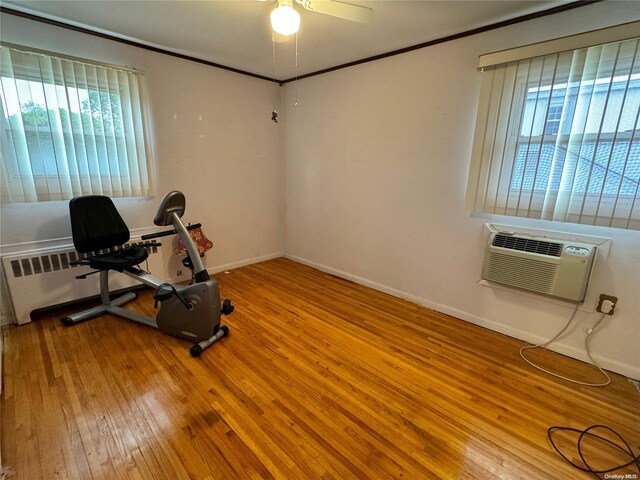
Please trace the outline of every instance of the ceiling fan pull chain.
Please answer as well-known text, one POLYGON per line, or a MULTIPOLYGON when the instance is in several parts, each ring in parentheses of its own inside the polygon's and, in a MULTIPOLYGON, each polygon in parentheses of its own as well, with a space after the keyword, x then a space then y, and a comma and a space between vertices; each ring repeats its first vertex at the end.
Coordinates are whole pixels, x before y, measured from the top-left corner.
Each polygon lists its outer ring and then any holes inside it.
POLYGON ((276 109, 278 104, 277 97, 277 92, 275 71, 276 55, 276 42, 272 40, 272 68, 273 90, 273 103, 274 107, 271 113, 271 119, 274 123, 278 123, 278 113, 276 109))
POLYGON ((294 106, 298 106, 298 81, 297 83, 298 77, 298 33, 296 33, 295 36, 295 101, 294 106))

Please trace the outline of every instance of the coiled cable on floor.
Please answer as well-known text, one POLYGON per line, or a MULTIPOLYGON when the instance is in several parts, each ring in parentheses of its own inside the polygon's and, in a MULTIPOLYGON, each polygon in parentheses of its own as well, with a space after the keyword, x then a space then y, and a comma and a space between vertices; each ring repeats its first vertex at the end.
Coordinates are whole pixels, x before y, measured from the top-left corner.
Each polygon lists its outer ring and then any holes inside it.
MULTIPOLYGON (((590 473, 600 480, 599 474, 606 474, 633 465, 637 468, 640 475, 640 456, 637 456, 626 440, 617 432, 608 426, 602 425, 593 425, 583 430, 568 427, 556 426, 549 427, 547 431, 548 438, 552 446, 560 456, 574 467, 584 472, 590 473), (583 450, 582 442, 585 437, 591 437, 607 443, 611 445, 631 458, 628 462, 610 467, 605 469, 595 469, 586 460, 583 450), (580 434, 577 443, 577 450, 583 465, 576 463, 563 454, 557 446, 553 438, 553 433, 557 431, 574 432, 580 434), (607 430, 617 437, 622 443, 622 445, 602 436, 591 432, 593 429, 603 429, 607 430)), ((624 476, 619 477, 624 479, 624 476)))

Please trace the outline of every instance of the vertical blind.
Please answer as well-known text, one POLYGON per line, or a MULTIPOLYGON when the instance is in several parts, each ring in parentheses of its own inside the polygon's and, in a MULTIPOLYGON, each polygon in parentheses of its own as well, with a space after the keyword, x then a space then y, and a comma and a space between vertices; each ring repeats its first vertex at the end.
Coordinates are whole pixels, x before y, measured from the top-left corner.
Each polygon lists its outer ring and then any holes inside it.
POLYGON ((486 69, 482 74, 482 83, 467 195, 467 201, 472 211, 632 229, 640 229, 640 65, 639 38, 634 39, 511 62, 486 69))
POLYGON ((98 194, 114 197, 145 197, 151 194, 150 170, 145 133, 144 112, 139 72, 28 51, 3 45, 0 49, 0 97, 2 112, 0 121, 2 202, 33 202, 69 199, 79 195, 98 194))

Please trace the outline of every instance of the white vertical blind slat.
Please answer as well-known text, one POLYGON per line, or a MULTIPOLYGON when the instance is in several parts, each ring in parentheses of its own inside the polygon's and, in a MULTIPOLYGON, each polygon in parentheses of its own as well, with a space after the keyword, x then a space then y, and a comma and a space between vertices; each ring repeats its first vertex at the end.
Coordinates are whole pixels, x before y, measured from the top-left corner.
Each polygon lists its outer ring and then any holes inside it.
MULTIPOLYGON (((630 80, 630 72, 619 71, 619 61, 621 50, 621 44, 616 44, 616 52, 610 80, 608 86, 605 102, 600 121, 600 125, 592 158, 592 164, 589 179, 590 180, 593 173, 593 169, 596 163, 597 151, 601 144, 602 134, 603 129, 608 116, 614 115, 615 106, 613 105, 611 93, 614 85, 614 78, 626 75, 630 80)), ((598 197, 596 202, 591 202, 591 206, 587 204, 587 197, 584 198, 580 213, 582 216, 589 208, 594 212, 593 215, 597 218, 599 214, 603 199, 607 180, 610 171, 617 130, 616 128, 608 157, 606 160, 606 165, 603 177, 601 183, 600 195, 598 197)), ((626 96, 628 92, 628 81, 623 95, 626 96)), ((606 215, 603 208, 602 215, 606 215)))
MULTIPOLYGON (((587 215, 596 201, 592 200, 587 203, 587 199, 589 196, 589 188, 597 161, 597 157, 598 149, 601 144, 601 139, 602 131, 607 110, 609 103, 612 86, 614 82, 614 75, 619 56, 620 48, 620 44, 614 44, 610 46, 616 50, 613 66, 611 73, 599 71, 595 78, 601 78, 606 75, 610 75, 601 115, 600 114, 599 124, 593 149, 593 153, 587 156, 589 164, 589 172, 587 177, 585 190, 582 196, 579 212, 578 223, 582 223, 583 216, 587 215)), ((590 117, 592 121, 598 121, 598 111, 593 101, 594 96, 592 93, 590 104, 590 117)), ((601 58, 604 53, 605 59, 609 56, 605 54, 607 46, 602 46, 601 58)), ((602 61, 599 65, 599 70, 608 70, 602 61)), ((604 190, 604 184, 599 193, 597 202, 602 197, 604 190)))
MULTIPOLYGON (((496 144, 498 143, 499 135, 500 113, 499 111, 494 115, 495 119, 492 120, 493 131, 491 138, 487 145, 490 147, 490 155, 493 157, 496 151, 496 144)), ((498 96, 497 100, 498 104, 502 104, 502 100, 504 95, 504 89, 505 71, 497 72, 494 78, 494 88, 497 92, 498 96)), ((492 176, 492 170, 494 170, 494 164, 489 165, 488 179, 484 194, 485 202, 488 198, 489 192, 493 190, 491 187, 492 182, 495 183, 494 180, 496 176, 494 173, 492 176)), ((497 179, 499 183, 499 174, 497 179)), ((492 94, 496 94, 495 90, 492 94)), ((489 203, 495 203, 490 201, 489 203)))
MULTIPOLYGON (((632 220, 635 219, 640 218, 640 180, 636 179, 635 193, 632 197, 628 216, 626 219, 625 228, 630 228, 632 220)), ((631 152, 631 148, 636 138, 640 129, 640 109, 639 107, 636 115, 635 128, 632 135, 629 149, 627 153, 627 161, 625 164, 625 169, 628 164, 630 164, 629 160, 631 152)), ((619 218, 613 216, 612 220, 619 218)))
POLYGON ((139 178, 143 189, 140 195, 144 196, 149 195, 151 191, 150 170, 150 165, 143 160, 147 157, 147 145, 144 130, 145 121, 143 104, 144 92, 142 83, 135 81, 133 77, 129 73, 129 96, 125 96, 126 100, 130 103, 134 120, 129 126, 130 130, 129 135, 135 139, 134 146, 137 156, 137 160, 139 172, 139 178))
MULTIPOLYGON (((502 100, 508 105, 506 118, 502 116, 505 122, 501 128, 502 132, 511 124, 512 114, 514 113, 513 100, 516 90, 517 65, 513 64, 505 68, 505 75, 506 83, 504 88, 507 94, 502 100)), ((505 166, 505 160, 510 149, 509 141, 508 137, 502 135, 497 137, 495 141, 502 140, 500 159, 500 163, 498 169, 497 182, 495 182, 495 189, 493 192, 494 204, 492 213, 497 213, 498 204, 500 203, 501 192, 505 192, 505 187, 504 182, 506 175, 503 175, 503 170, 505 166)), ((501 108, 501 113, 505 110, 501 108)))
MULTIPOLYGON (((69 148, 70 158, 67 157, 67 148, 65 142, 62 124, 63 120, 61 110, 67 106, 57 103, 56 89, 54 75, 54 64, 51 58, 43 57, 38 57, 38 65, 40 69, 40 77, 43 85, 44 101, 45 110, 47 111, 47 119, 49 127, 49 133, 52 143, 52 151, 57 173, 57 178, 47 176, 54 185, 60 199, 68 198, 73 196, 72 180, 69 167, 69 162, 73 160, 72 153, 72 149, 69 148)), ((52 196, 50 190, 49 195, 52 196)))
MULTIPOLYGON (((536 143, 538 153, 535 159, 535 169, 533 177, 532 184, 536 185, 541 163, 541 159, 544 148, 544 134, 547 130, 549 109, 553 95, 553 89, 550 89, 547 103, 543 107, 544 114, 542 126, 542 131, 539 139, 536 143)), ((553 55, 544 59, 553 64, 553 68, 551 78, 547 80, 544 74, 546 62, 543 62, 543 66, 541 74, 541 82, 549 83, 551 85, 556 84, 556 76, 558 72, 559 56, 557 55, 553 55)), ((531 218, 532 212, 532 207, 534 204, 534 190, 533 187, 529 193, 528 207, 526 216, 531 218)))
POLYGON ((0 81, 2 85, 3 121, 4 126, 1 140, 3 145, 2 152, 2 165, 6 180, 10 187, 6 190, 8 198, 2 200, 9 201, 14 198, 24 202, 37 201, 36 189, 30 162, 24 160, 28 157, 28 152, 23 122, 21 115, 8 116, 9 107, 7 100, 11 100, 14 108, 19 108, 17 85, 13 77, 13 69, 9 51, 1 49, 1 63, 9 71, 10 77, 0 77, 0 81), (15 181, 14 172, 19 172, 18 181, 15 181))
MULTIPOLYGON (((143 195, 142 180, 140 170, 138 163, 138 155, 134 145, 138 142, 127 142, 125 143, 128 168, 131 175, 131 196, 143 195)), ((122 101, 121 106, 123 125, 130 126, 134 125, 133 116, 131 105, 131 101, 122 101)), ((129 99, 129 75, 125 72, 118 73, 120 91, 126 92, 127 94, 122 97, 129 99)), ((131 127, 128 132, 124 132, 126 138, 135 137, 135 133, 131 127)))
MULTIPOLYGON (((122 182, 123 196, 128 197, 132 196, 132 181, 130 173, 128 157, 126 149, 126 145, 122 145, 122 141, 125 137, 124 132, 124 120, 120 101, 116 102, 112 102, 113 107, 112 115, 119 120, 119 126, 117 130, 114 121, 114 136, 116 143, 116 149, 120 173, 123 177, 122 182), (118 141, 120 138, 120 145, 118 141)), ((113 98, 120 98, 120 88, 118 72, 111 70, 108 76, 110 83, 113 87, 109 95, 113 98)))
MULTIPOLYGON (((632 59, 629 67, 628 76, 623 97, 621 101, 620 109, 617 118, 612 151, 615 147, 616 142, 619 137, 620 126, 623 120, 626 106, 633 108, 632 104, 630 105, 626 102, 632 77, 636 73, 640 73, 639 57, 638 52, 640 42, 637 42, 632 46, 633 50, 632 59)), ((620 197, 620 190, 622 187, 629 162, 625 161, 617 186, 616 197, 620 197)), ((619 205, 615 204, 611 208, 611 214, 609 218, 608 226, 612 226, 612 221, 616 214, 616 209, 619 205)), ((609 167, 613 158, 613 151, 610 157, 605 175, 604 183, 605 185, 609 176, 609 167)), ((596 211, 596 216, 598 218, 603 201, 603 196, 601 196, 598 203, 596 211)), ((637 115, 640 115, 640 99, 638 99, 637 115)), ((631 140, 627 151, 627 157, 630 150, 634 140, 631 140)), ((618 72, 621 75, 627 72, 618 72)), ((637 127, 637 118, 635 123, 637 127)), ((625 202, 618 202, 621 204, 625 202)))

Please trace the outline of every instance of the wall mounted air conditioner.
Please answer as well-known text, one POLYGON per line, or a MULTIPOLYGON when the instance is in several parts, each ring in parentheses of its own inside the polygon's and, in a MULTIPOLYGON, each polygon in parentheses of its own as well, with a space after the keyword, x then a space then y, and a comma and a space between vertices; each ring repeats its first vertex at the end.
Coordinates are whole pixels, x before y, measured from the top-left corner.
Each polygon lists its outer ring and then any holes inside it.
POLYGON ((596 249, 595 245, 565 240, 559 240, 505 232, 492 232, 486 249, 482 271, 482 279, 518 288, 577 302, 583 302, 584 300, 596 249))

